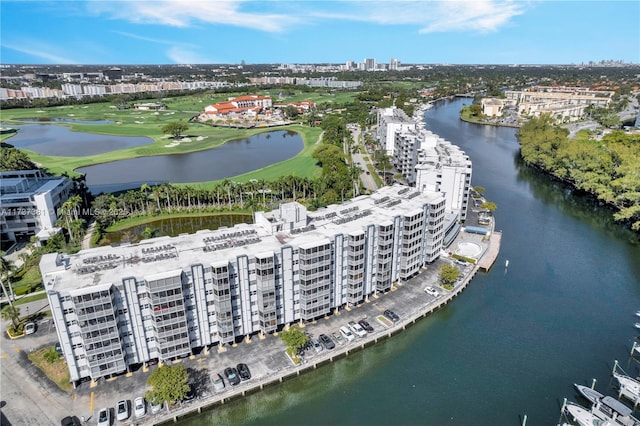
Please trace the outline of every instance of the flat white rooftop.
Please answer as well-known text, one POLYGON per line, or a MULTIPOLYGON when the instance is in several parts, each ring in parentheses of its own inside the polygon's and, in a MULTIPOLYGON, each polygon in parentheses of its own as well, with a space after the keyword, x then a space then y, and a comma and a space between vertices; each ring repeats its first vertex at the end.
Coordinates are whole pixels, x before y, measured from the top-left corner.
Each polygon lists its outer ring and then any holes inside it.
MULTIPOLYGON (((410 187, 397 185, 382 188, 370 196, 361 196, 340 205, 333 205, 308 213, 306 226, 290 231, 273 233, 257 224, 239 224, 231 228, 222 228, 214 231, 206 230, 176 237, 162 237, 144 240, 138 243, 89 249, 71 255, 49 254, 43 256, 40 267, 46 289, 64 292, 75 289, 110 283, 120 283, 124 277, 147 277, 169 271, 176 271, 193 264, 212 264, 229 261, 244 255, 257 256, 278 252, 285 245, 297 247, 313 246, 330 241, 336 234, 360 234, 369 224, 391 224, 394 217, 422 212, 423 205, 444 202, 442 194, 434 192, 421 193, 410 187)), ((278 214, 276 210, 266 215, 278 214)))

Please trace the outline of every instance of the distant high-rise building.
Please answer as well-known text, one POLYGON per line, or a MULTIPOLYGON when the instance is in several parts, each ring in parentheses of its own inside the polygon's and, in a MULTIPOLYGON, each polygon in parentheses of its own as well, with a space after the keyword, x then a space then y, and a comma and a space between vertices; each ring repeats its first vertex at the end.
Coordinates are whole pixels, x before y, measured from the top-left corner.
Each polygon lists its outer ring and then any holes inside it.
POLYGON ((400 61, 396 60, 398 59, 391 58, 389 64, 389 70, 393 71, 394 70, 398 70, 398 69, 400 65, 400 61))
POLYGON ((112 81, 117 80, 122 80, 123 76, 123 69, 114 67, 103 71, 103 73, 107 79, 112 81))
POLYGON ((368 58, 364 60, 364 62, 365 70, 369 71, 371 70, 375 70, 376 68, 376 60, 372 58, 368 58))

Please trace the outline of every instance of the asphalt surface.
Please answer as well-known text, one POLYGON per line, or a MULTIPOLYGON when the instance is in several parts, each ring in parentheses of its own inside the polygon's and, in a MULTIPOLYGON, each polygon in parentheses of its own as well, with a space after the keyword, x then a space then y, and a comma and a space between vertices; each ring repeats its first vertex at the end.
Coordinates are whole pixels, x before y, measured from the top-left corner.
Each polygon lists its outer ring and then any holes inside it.
MULTIPOLYGON (((221 350, 217 347, 180 360, 188 369, 200 396, 193 402, 138 419, 119 422, 114 420, 112 424, 155 424, 182 416, 188 412, 214 404, 266 383, 270 383, 305 370, 330 358, 337 358, 341 352, 350 351, 394 333, 445 303, 464 288, 475 272, 474 266, 458 266, 465 275, 450 292, 438 286, 438 269, 442 263, 452 263, 451 259, 444 258, 435 262, 417 276, 396 286, 393 290, 350 309, 342 309, 332 315, 304 325, 304 330, 316 339, 322 332, 330 336, 350 321, 365 319, 375 328, 374 332, 344 345, 317 353, 312 349, 306 352, 301 365, 295 366, 285 353, 285 346, 277 335, 257 336, 221 350), (253 378, 235 387, 229 385, 220 393, 213 393, 210 376, 216 373, 222 374, 225 367, 236 365, 241 362, 248 363, 253 378), (376 319, 386 309, 391 309, 400 317, 400 321, 388 328, 376 319), (426 286, 436 287, 441 294, 436 298, 423 292, 426 286)), ((115 419, 114 407, 120 399, 132 400, 139 396, 143 396, 147 388, 146 381, 155 366, 139 369, 108 380, 100 379, 96 383, 84 382, 71 392, 64 392, 46 378, 26 357, 30 350, 53 345, 57 342, 55 328, 46 320, 39 323, 36 333, 14 340, 7 338, 5 322, 1 339, 0 389, 2 425, 35 425, 58 424, 63 417, 70 415, 86 419, 88 424, 95 424, 98 411, 104 407, 110 408, 115 419)), ((486 250, 487 244, 480 235, 466 234, 463 241, 475 241, 486 250)))

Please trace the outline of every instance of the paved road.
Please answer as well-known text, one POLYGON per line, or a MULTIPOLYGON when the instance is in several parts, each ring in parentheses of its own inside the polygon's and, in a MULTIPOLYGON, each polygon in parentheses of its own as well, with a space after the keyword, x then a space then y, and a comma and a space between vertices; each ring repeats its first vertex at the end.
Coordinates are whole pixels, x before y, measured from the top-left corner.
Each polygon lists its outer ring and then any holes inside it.
POLYGON ((591 121, 583 122, 579 123, 571 124, 563 126, 569 130, 569 139, 574 138, 579 131, 587 129, 590 130, 595 130, 598 126, 597 122, 591 121))
MULTIPOLYGON (((374 179, 371 175, 368 168, 368 164, 371 164, 371 157, 368 155, 369 161, 365 161, 363 155, 359 152, 352 154, 352 159, 354 164, 362 169, 360 176, 360 179, 366 189, 370 191, 374 191, 378 188, 374 179)), ((349 128, 356 146, 361 147, 363 146, 361 142, 361 131, 360 126, 356 124, 351 124, 349 128)))

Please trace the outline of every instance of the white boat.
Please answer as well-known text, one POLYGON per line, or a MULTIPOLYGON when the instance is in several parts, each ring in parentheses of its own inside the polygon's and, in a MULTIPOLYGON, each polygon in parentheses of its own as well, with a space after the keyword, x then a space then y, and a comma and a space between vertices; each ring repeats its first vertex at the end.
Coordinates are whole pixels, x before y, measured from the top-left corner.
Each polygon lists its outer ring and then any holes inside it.
POLYGON ((626 397, 635 404, 640 403, 640 381, 637 380, 625 375, 614 372, 613 375, 617 380, 620 387, 620 394, 626 397))
POLYGON ((634 327, 640 329, 640 322, 636 322, 634 325, 634 327))
POLYGON ((608 396, 597 399, 590 409, 583 407, 576 403, 568 402, 565 405, 564 411, 573 418, 574 421, 581 426, 640 426, 640 421, 631 415, 632 410, 612 397, 608 396))
POLYGON ((583 385, 574 384, 574 386, 579 393, 586 399, 590 401, 593 405, 594 404, 605 396, 597 391, 589 387, 583 385))
POLYGON ((635 315, 639 317, 640 317, 640 310, 636 311, 635 315))
POLYGON ((570 416, 574 422, 581 426, 593 426, 601 424, 600 420, 589 410, 576 403, 570 402, 566 402, 564 409, 564 413, 570 416))

